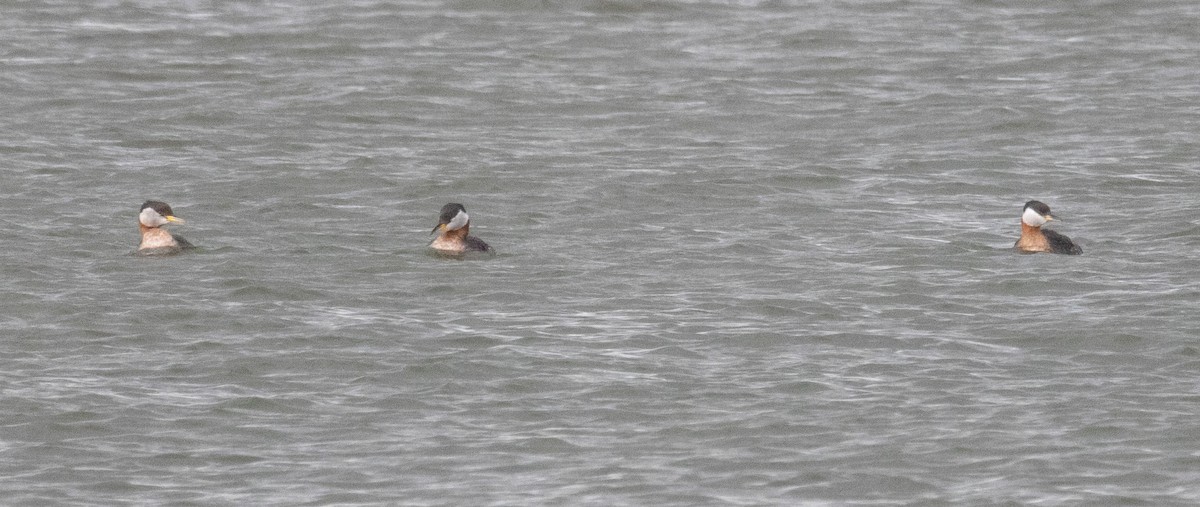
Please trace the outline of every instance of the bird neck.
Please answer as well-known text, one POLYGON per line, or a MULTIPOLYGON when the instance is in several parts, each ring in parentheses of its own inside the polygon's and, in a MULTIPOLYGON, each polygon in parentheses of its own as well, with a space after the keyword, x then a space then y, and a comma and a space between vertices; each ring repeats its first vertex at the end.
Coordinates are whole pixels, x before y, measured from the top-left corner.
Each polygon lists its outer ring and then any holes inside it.
POLYGON ((1019 250, 1027 252, 1047 252, 1052 251, 1047 238, 1039 227, 1032 226, 1022 222, 1022 233, 1015 246, 1019 250))
POLYGON ((448 239, 464 239, 468 236, 469 230, 469 223, 460 228, 445 232, 444 236, 448 239))

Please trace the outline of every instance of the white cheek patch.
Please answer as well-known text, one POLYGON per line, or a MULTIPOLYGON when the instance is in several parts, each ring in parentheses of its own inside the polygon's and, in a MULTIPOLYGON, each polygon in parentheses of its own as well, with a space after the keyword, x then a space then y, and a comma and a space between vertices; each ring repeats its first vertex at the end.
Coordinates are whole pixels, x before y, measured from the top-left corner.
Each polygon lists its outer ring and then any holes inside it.
POLYGON ((446 230, 456 230, 463 227, 468 223, 469 219, 468 214, 464 211, 459 211, 455 216, 446 226, 446 230))
POLYGON ((148 227, 157 227, 167 223, 167 220, 160 215, 152 208, 144 208, 139 215, 139 221, 144 225, 148 227))
POLYGON ((1032 208, 1027 208, 1022 215, 1022 222, 1033 227, 1038 227, 1046 223, 1046 220, 1032 208))

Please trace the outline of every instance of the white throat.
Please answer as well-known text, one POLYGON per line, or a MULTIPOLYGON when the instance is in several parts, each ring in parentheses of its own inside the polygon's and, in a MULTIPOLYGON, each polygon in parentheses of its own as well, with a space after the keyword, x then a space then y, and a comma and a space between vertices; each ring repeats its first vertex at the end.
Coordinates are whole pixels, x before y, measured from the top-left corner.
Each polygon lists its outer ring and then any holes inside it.
POLYGON ((1021 219, 1023 223, 1033 227, 1040 227, 1048 221, 1031 207, 1026 209, 1023 214, 1021 219))
POLYGON ((152 208, 147 207, 140 212, 139 219, 140 223, 148 227, 158 227, 169 222, 152 208))
POLYGON ((459 211, 455 216, 446 226, 446 231, 451 231, 459 229, 468 224, 469 218, 468 214, 464 211, 459 211))

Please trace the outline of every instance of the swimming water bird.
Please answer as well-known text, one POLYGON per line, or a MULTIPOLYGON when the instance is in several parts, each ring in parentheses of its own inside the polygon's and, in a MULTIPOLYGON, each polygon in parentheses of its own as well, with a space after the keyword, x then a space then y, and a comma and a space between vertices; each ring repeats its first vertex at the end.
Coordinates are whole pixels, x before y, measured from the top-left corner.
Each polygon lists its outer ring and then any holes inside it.
POLYGON ((431 234, 438 233, 438 237, 433 240, 429 246, 438 252, 444 254, 459 255, 470 252, 481 252, 494 253, 493 249, 481 239, 469 235, 469 217, 463 205, 458 203, 448 203, 441 208, 438 224, 432 229, 431 234))
POLYGON ((139 216, 139 222, 141 234, 141 242, 138 248, 138 254, 150 255, 173 254, 178 253, 185 249, 195 248, 193 244, 182 237, 169 232, 161 227, 169 223, 184 223, 182 219, 175 217, 171 207, 165 202, 150 200, 142 205, 139 216))
POLYGON ((1021 218, 1022 231, 1021 236, 1014 246, 1019 251, 1031 253, 1044 252, 1073 255, 1082 254, 1082 249, 1066 236, 1049 229, 1043 230, 1041 226, 1053 219, 1048 205, 1039 201, 1032 200, 1026 203, 1021 218))

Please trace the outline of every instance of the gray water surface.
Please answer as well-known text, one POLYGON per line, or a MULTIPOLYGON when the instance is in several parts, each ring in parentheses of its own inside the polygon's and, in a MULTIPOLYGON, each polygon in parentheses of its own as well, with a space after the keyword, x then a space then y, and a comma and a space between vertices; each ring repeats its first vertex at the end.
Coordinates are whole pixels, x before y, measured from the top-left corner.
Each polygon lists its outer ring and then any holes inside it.
POLYGON ((98 2, 31 1, 0 6, 0 282, 0 498, 13 505, 528 505, 1191 505, 1200 501, 1200 355, 1195 314, 1200 297, 1200 136, 1200 8, 1191 2, 488 2, 98 2), (137 209, 145 199, 165 199, 188 224, 173 229, 203 249, 166 259, 135 256, 137 209), (1023 203, 1047 201, 1084 256, 1022 255, 1011 251, 1023 203), (466 204, 474 232, 500 252, 488 259, 444 260, 425 251, 439 209, 446 201, 466 204))

